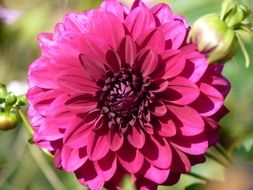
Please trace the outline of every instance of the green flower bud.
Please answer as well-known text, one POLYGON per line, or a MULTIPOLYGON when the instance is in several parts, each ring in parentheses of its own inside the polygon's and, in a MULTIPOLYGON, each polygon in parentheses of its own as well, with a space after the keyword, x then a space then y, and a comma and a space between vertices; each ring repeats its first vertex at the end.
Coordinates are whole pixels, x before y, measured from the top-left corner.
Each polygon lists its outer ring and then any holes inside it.
POLYGON ((1 113, 0 114, 0 130, 4 130, 4 131, 12 129, 16 127, 17 125, 17 117, 14 113, 10 112, 3 112, 1 113))
POLYGON ((240 25, 241 25, 244 20, 249 16, 251 12, 250 12, 249 8, 243 5, 238 3, 238 1, 234 0, 227 0, 223 2, 222 7, 221 17, 219 18, 225 22, 226 22, 229 27, 237 29, 236 28, 240 25))
POLYGON ((6 105, 11 106, 13 106, 17 101, 17 97, 14 95, 11 94, 7 96, 6 99, 6 105))
POLYGON ((5 100, 5 98, 8 94, 6 87, 4 84, 0 83, 0 104, 4 102, 5 100))
POLYGON ((238 46, 238 41, 235 32, 230 28, 228 26, 225 22, 221 20, 218 14, 210 14, 204 16, 200 18, 194 23, 192 28, 190 32, 188 40, 196 44, 197 44, 198 50, 203 53, 207 54, 209 63, 219 63, 223 64, 234 56, 238 46))

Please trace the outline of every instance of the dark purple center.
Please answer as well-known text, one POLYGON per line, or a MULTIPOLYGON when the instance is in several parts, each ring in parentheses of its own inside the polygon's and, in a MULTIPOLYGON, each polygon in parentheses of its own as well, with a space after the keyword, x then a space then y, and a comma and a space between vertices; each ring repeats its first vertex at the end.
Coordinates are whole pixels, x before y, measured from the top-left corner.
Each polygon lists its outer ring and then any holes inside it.
POLYGON ((123 69, 119 73, 107 72, 107 79, 103 82, 103 86, 102 90, 98 94, 100 100, 99 103, 102 112, 106 117, 108 121, 109 127, 112 127, 113 125, 120 126, 120 128, 126 128, 134 118, 138 117, 141 108, 146 94, 145 83, 150 82, 143 79, 141 75, 134 73, 132 69, 123 69))

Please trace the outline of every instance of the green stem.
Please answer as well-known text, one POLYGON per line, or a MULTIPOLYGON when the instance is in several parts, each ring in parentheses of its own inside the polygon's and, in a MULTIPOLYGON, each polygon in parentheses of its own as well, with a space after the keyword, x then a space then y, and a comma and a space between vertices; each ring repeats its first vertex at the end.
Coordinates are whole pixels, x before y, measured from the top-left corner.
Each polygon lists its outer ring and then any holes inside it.
POLYGON ((215 149, 222 155, 223 155, 226 160, 232 165, 234 164, 234 162, 232 158, 231 157, 223 147, 218 143, 219 144, 214 145, 215 149))
POLYGON ((209 182, 209 179, 205 177, 200 175, 193 172, 191 172, 186 175, 188 175, 199 179, 207 182, 208 180, 209 182))
POLYGON ((208 152, 204 155, 207 157, 215 161, 220 164, 226 168, 227 167, 229 167, 229 164, 225 162, 224 161, 213 154, 209 152, 208 152))
POLYGON ((28 119, 26 116, 23 112, 21 108, 17 108, 17 110, 22 120, 25 125, 26 129, 28 130, 29 134, 33 135, 33 131, 28 119))
MULTIPOLYGON (((44 174, 45 176, 54 188, 54 189, 59 190, 65 190, 65 188, 61 181, 51 168, 44 156, 41 152, 29 145, 29 149, 34 159, 37 163, 39 167, 44 174)), ((27 129, 32 136, 33 132, 33 131, 28 119, 21 109, 19 108, 17 108, 17 110, 21 118, 27 129)))

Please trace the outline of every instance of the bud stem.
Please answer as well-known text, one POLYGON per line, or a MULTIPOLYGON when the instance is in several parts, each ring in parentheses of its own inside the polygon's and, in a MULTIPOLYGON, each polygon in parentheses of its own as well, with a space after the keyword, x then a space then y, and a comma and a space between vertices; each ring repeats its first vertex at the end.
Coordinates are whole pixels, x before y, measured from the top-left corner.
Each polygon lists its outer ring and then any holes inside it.
POLYGON ((240 36, 240 35, 237 34, 237 38, 243 54, 244 55, 246 68, 248 68, 250 64, 250 58, 246 48, 240 36))
POLYGON ((226 168, 229 167, 229 164, 221 159, 217 157, 217 156, 209 152, 208 152, 204 155, 207 157, 215 161, 220 164, 226 168))
POLYGON ((232 165, 234 164, 234 162, 232 158, 231 157, 223 147, 218 143, 215 145, 214 144, 215 149, 222 155, 223 155, 226 160, 232 165))
POLYGON ((206 177, 202 176, 199 174, 193 173, 195 172, 191 172, 186 175, 188 175, 199 179, 207 182, 210 180, 206 177))
POLYGON ((26 116, 23 112, 21 108, 18 108, 17 110, 22 120, 25 125, 26 129, 28 130, 29 134, 33 135, 33 131, 29 122, 26 116))

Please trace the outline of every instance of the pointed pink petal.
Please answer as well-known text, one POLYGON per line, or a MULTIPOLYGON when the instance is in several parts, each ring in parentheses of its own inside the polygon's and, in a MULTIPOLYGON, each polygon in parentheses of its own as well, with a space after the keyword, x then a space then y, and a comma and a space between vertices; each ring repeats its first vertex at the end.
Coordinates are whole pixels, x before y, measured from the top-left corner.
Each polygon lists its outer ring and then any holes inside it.
POLYGON ((186 65, 183 72, 179 75, 181 75, 195 83, 201 79, 201 78, 205 73, 208 66, 207 60, 205 55, 200 53, 196 51, 196 46, 195 44, 191 44, 185 46, 180 49, 184 55, 186 60, 187 60, 186 65), (190 68, 192 69, 189 69, 190 68))
POLYGON ((71 148, 66 145, 64 145, 62 149, 61 154, 62 160, 61 158, 62 164, 63 169, 69 172, 72 172, 76 170, 83 165, 88 158, 86 150, 86 148, 74 148, 76 149, 71 148))
POLYGON ((191 164, 189 159, 188 159, 187 155, 176 148, 172 148, 172 156, 173 154, 172 161, 172 165, 171 170, 173 170, 173 172, 178 173, 186 172, 186 173, 190 172, 191 168, 191 164))
POLYGON ((154 79, 149 87, 149 90, 154 93, 159 93, 164 91, 167 90, 168 86, 169 86, 169 82, 167 80, 161 79, 156 79, 155 81, 154 79))
POLYGON ((118 131, 117 131, 113 128, 111 128, 108 135, 108 140, 110 145, 110 149, 113 151, 116 151, 120 149, 122 145, 123 145, 124 139, 123 135, 119 134, 118 131))
POLYGON ((104 39, 105 39, 109 46, 110 46, 114 49, 116 49, 123 38, 124 38, 125 34, 123 25, 120 20, 119 17, 110 12, 105 12, 100 10, 96 10, 91 17, 88 24, 87 25, 88 30, 89 28, 90 33, 94 35, 94 36, 98 36, 104 39))
POLYGON ((198 86, 189 80, 185 78, 181 77, 176 77, 174 80, 170 81, 169 85, 169 89, 166 92, 167 97, 167 101, 170 102, 181 105, 187 105, 191 103, 199 97, 200 91, 198 86))
POLYGON ((88 142, 88 138, 91 133, 92 129, 93 128, 89 125, 84 124, 80 123, 79 124, 77 123, 75 127, 71 127, 67 128, 67 129, 64 136, 63 140, 64 144, 68 145, 70 147, 74 148, 78 148, 86 146, 88 142))
POLYGON ((166 170, 160 169, 156 167, 151 164, 145 163, 145 165, 143 169, 144 177, 158 184, 163 184, 161 183, 165 182, 169 175, 170 171, 169 169, 164 169, 166 170))
POLYGON ((84 165, 82 167, 75 171, 77 178, 82 185, 87 186, 88 186, 89 189, 96 190, 100 190, 103 188, 105 180, 104 180, 102 176, 98 174, 94 166, 94 163, 90 161, 86 161, 84 165))
POLYGON ((96 92, 99 88, 96 84, 94 80, 93 82, 91 79, 84 77, 83 71, 81 69, 71 68, 66 71, 62 73, 59 75, 57 80, 60 87, 62 89, 67 93, 69 94, 80 93, 80 92, 87 93, 95 94, 96 92))
POLYGON ((204 131, 204 127, 205 125, 203 120, 198 112, 192 108, 187 106, 181 107, 169 105, 168 108, 173 114, 177 119, 173 119, 177 124, 177 125, 181 127, 179 128, 184 136, 192 136, 197 135, 203 132, 204 131))
POLYGON ((95 162, 94 161, 95 168, 98 173, 103 176, 104 181, 106 181, 110 180, 115 173, 117 168, 117 158, 115 154, 116 153, 110 152, 103 158, 102 159, 95 162))
POLYGON ((89 138, 87 146, 87 151, 89 159, 93 161, 99 160, 105 156, 108 152, 109 150, 109 146, 108 139, 106 134, 97 134, 93 131, 89 137, 87 138, 89 138))
POLYGON ((112 71, 116 73, 120 71, 121 67, 121 61, 119 56, 118 53, 113 50, 108 50, 106 53, 106 58, 107 64, 112 71))
POLYGON ((153 73, 155 70, 158 64, 158 58, 156 54, 151 50, 146 54, 145 52, 145 59, 143 61, 141 68, 141 72, 143 77, 147 76, 153 73))
POLYGON ((130 173, 135 173, 139 171, 141 169, 144 159, 143 155, 136 149, 127 143, 124 143, 123 147, 120 149, 118 153, 118 157, 119 161, 124 168, 130 173))
POLYGON ((175 21, 169 22, 160 26, 159 28, 165 35, 164 34, 165 39, 169 45, 167 48, 172 49, 177 49, 181 46, 185 39, 186 35, 187 29, 182 21, 178 20, 173 20, 175 21))
POLYGON ((84 54, 80 54, 79 58, 82 65, 83 65, 84 69, 88 76, 90 76, 93 80, 97 80, 105 78, 105 71, 103 66, 102 63, 95 59, 94 58, 94 57, 84 54))
POLYGON ((122 22, 124 21, 124 19, 125 15, 129 12, 125 6, 124 8, 124 4, 123 6, 118 0, 106 0, 101 4, 100 9, 106 11, 113 13, 115 16, 119 17, 122 22))
POLYGON ((83 33, 88 32, 86 26, 85 28, 87 21, 88 17, 87 16, 83 14, 75 13, 71 12, 73 13, 69 13, 66 15, 64 17, 63 23, 65 30, 70 31, 76 32, 79 33, 83 33))
POLYGON ((178 136, 172 140, 171 139, 171 144, 177 149, 185 153, 193 155, 198 155, 203 154, 207 151, 208 147, 208 139, 206 135, 205 134, 201 134, 201 135, 189 137, 182 136, 178 136))
POLYGON ((159 168, 166 169, 170 168, 172 156, 170 145, 162 138, 158 140, 159 139, 155 139, 152 135, 150 139, 146 139, 146 142, 144 146, 141 150, 141 151, 145 157, 148 162, 155 166, 159 168))
POLYGON ((157 17, 160 23, 160 24, 164 24, 168 22, 171 22, 173 20, 173 16, 171 8, 166 4, 164 3, 160 3, 158 4, 151 9, 153 14, 157 17))
POLYGON ((151 107, 150 110, 151 113, 155 116, 161 117, 165 115, 167 112, 167 108, 163 102, 159 101, 158 101, 154 103, 149 107, 151 107))
POLYGON ((140 47, 145 48, 145 47, 151 49, 156 53, 158 54, 164 51, 165 49, 165 40, 164 35, 162 31, 158 29, 153 29, 153 31, 149 29, 145 31, 143 31, 142 35, 139 36, 136 40, 137 44, 141 45, 140 46, 140 47))
POLYGON ((133 38, 133 40, 136 40, 141 34, 142 36, 143 31, 147 31, 154 28, 156 25, 154 16, 152 14, 149 9, 142 6, 139 6, 129 13, 125 20, 125 25, 131 34, 133 38))
POLYGON ((201 96, 191 105, 203 116, 210 116, 214 114, 222 107, 224 103, 224 99, 222 94, 220 92, 210 85, 205 83, 201 83, 200 85, 200 89, 202 93, 201 96))
POLYGON ((90 111, 96 108, 97 106, 97 99, 93 95, 85 93, 81 93, 83 94, 77 94, 71 97, 66 101, 65 105, 72 111, 79 113, 85 113, 90 111))
POLYGON ((171 119, 163 121, 161 117, 159 121, 160 123, 160 128, 158 130, 159 135, 163 136, 164 137, 171 137, 175 135, 176 135, 176 126, 175 124, 171 119))
POLYGON ((129 130, 129 134, 127 136, 128 141, 131 145, 137 149, 141 149, 143 146, 145 142, 145 135, 143 131, 137 126, 132 126, 129 130))
POLYGON ((142 0, 135 0, 132 5, 131 10, 131 11, 135 9, 135 8, 142 7, 148 8, 147 7, 142 0))
POLYGON ((132 66, 134 63, 135 58, 136 56, 137 50, 136 45, 132 38, 128 35, 126 35, 126 36, 122 41, 119 47, 119 48, 118 52, 123 63, 127 64, 132 66))
POLYGON ((173 51, 165 51, 162 56, 165 63, 165 67, 164 72, 165 70, 164 77, 165 78, 172 78, 179 75, 184 69, 185 68, 186 60, 185 55, 181 53, 176 53, 173 51))

